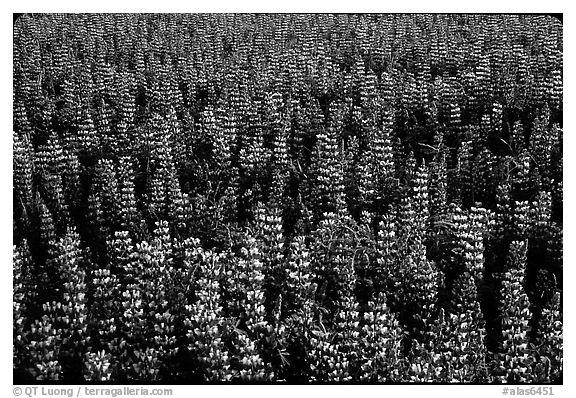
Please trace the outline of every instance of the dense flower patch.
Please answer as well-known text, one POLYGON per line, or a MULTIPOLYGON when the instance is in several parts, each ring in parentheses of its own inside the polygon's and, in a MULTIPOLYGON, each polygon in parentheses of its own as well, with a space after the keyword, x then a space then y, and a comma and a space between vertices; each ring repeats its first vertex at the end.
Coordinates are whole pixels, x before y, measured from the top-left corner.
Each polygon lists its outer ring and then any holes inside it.
POLYGON ((14 380, 203 382, 330 382, 553 383, 562 382, 562 25, 551 17, 528 15, 265 15, 42 14, 22 16, 14 25, 13 177, 14 380))

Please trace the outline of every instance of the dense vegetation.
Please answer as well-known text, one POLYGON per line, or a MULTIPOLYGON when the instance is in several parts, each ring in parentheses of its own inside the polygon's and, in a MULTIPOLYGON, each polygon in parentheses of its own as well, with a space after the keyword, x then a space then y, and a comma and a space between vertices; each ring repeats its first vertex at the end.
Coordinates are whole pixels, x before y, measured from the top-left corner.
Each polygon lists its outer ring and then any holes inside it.
POLYGON ((562 382, 562 25, 552 17, 503 15, 67 15, 24 15, 14 26, 13 176, 14 380, 201 382, 205 381, 372 382, 562 382))

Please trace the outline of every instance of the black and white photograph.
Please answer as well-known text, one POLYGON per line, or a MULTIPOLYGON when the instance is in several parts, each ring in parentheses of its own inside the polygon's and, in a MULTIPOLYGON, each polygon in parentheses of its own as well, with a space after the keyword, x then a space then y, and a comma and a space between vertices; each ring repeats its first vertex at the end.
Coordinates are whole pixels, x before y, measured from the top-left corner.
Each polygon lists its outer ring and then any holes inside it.
POLYGON ((521 395, 557 395, 563 383, 563 13, 133 13, 14 13, 12 60, 12 266, 13 384, 136 385, 258 384, 483 385, 539 385, 540 392, 521 395))

